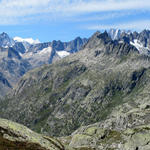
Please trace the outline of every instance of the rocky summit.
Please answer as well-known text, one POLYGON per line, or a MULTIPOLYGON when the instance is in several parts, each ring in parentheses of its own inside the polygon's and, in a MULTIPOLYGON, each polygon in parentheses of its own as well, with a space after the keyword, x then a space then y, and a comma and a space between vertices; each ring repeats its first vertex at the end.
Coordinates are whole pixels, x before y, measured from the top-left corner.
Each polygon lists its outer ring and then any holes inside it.
MULTIPOLYGON (((117 38, 111 38, 116 34, 111 34, 107 32, 102 33, 98 32, 94 33, 79 51, 52 63, 53 64, 46 64, 41 67, 36 68, 23 75, 23 76, 13 90, 4 98, 0 102, 0 117, 8 119, 22 124, 43 135, 56 137, 62 145, 67 145, 67 147, 72 149, 89 150, 149 150, 150 144, 150 101, 149 103, 150 95, 150 67, 149 44, 149 31, 146 30, 140 33, 120 32, 117 34, 117 38), (147 41, 145 45, 142 41, 142 37, 147 41), (132 40, 130 39, 135 33, 136 35, 132 40)), ((58 48, 62 49, 60 44, 58 48)), ((12 53, 10 56, 14 56, 12 53)))

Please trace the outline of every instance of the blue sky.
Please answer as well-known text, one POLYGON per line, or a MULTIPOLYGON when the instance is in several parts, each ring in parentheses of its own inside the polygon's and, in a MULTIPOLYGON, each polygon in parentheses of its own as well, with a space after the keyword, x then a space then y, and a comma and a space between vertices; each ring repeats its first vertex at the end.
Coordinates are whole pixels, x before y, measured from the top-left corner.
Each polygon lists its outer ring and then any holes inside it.
POLYGON ((133 30, 140 31, 144 29, 150 29, 150 0, 0 0, 0 32, 4 32, 8 33, 12 37, 19 36, 25 38, 31 37, 35 39, 38 39, 42 42, 57 40, 68 41, 73 39, 78 36, 85 37, 90 37, 94 32, 98 30, 102 31, 106 29, 107 30, 111 28, 118 28, 128 30, 133 30))

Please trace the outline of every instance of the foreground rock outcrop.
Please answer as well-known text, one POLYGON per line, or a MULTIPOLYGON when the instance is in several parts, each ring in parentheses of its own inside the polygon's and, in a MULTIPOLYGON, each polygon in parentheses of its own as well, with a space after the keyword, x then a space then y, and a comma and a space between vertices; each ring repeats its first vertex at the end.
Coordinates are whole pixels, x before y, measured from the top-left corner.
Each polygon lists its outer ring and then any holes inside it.
POLYGON ((72 134, 72 135, 61 139, 63 144, 68 144, 72 147, 77 149, 92 150, 149 150, 150 148, 150 125, 137 126, 137 127, 132 128, 128 128, 124 130, 112 130, 104 128, 100 128, 98 123, 96 124, 82 127, 72 134))
POLYGON ((72 135, 66 137, 56 138, 49 137, 42 135, 36 133, 24 126, 10 121, 5 119, 0 119, 0 150, 149 150, 150 146, 150 125, 145 125, 137 126, 133 128, 129 128, 122 130, 112 129, 106 128, 102 128, 99 123, 87 126, 84 126, 75 131, 72 135))
POLYGON ((26 127, 22 125, 9 121, 4 119, 0 119, 0 150, 63 150, 65 149, 63 145, 56 139, 48 137, 43 136, 32 131, 26 127))

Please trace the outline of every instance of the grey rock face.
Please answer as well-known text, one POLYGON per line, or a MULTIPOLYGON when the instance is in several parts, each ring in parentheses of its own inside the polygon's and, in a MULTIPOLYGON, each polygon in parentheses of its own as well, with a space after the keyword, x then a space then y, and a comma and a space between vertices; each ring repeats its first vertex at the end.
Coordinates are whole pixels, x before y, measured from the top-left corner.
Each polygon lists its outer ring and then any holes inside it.
POLYGON ((108 33, 110 37, 114 40, 119 40, 121 42, 125 42, 129 44, 129 43, 133 45, 142 53, 149 55, 150 49, 150 31, 148 30, 142 30, 144 31, 137 33, 139 32, 123 31, 116 29, 111 29, 108 33))
POLYGON ((24 43, 19 42, 15 42, 14 46, 13 44, 13 49, 17 50, 15 51, 22 53, 20 54, 24 54, 26 51, 26 49, 24 45, 22 44, 24 43))
POLYGON ((15 42, 14 41, 14 40, 9 37, 8 34, 3 32, 4 33, 0 34, 0 45, 3 47, 8 47, 13 46, 15 42))
POLYGON ((79 149, 86 149, 105 150, 111 149, 120 150, 138 150, 136 149, 148 150, 150 146, 149 141, 150 143, 149 129, 149 125, 137 126, 133 128, 128 128, 123 130, 119 130, 107 129, 99 127, 98 124, 92 124, 94 125, 84 126, 80 128, 71 135, 72 136, 62 138, 61 140, 65 143, 65 141, 67 141, 71 147, 79 149))
POLYGON ((20 77, 30 69, 31 69, 31 65, 26 60, 22 59, 22 58, 16 50, 11 47, 7 48, 2 48, 1 46, 0 51, 0 71, 2 74, 1 76, 2 80, 1 85, 0 96, 5 96, 5 94, 9 92, 17 82, 20 77))
POLYGON ((50 64, 55 61, 58 60, 59 60, 63 57, 64 57, 70 54, 78 52, 81 48, 87 41, 87 39, 81 39, 80 37, 76 38, 76 39, 69 42, 54 41, 45 43, 41 43, 33 45, 32 45, 28 48, 26 53, 21 57, 23 57, 30 62, 30 64, 34 67, 32 68, 38 67, 44 64, 50 64), (66 54, 61 56, 58 52, 67 53, 67 55, 66 54))

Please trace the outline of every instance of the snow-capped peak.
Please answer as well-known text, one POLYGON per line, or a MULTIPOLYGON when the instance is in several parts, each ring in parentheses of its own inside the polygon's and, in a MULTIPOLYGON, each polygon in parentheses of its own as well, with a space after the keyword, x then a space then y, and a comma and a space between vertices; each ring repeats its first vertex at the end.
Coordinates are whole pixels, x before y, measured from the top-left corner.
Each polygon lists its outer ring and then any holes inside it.
POLYGON ((25 38, 17 37, 12 38, 15 40, 13 41, 22 42, 26 42, 30 44, 36 44, 40 43, 39 39, 33 40, 35 39, 29 38, 25 38))

